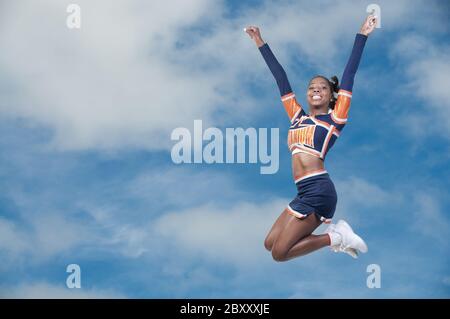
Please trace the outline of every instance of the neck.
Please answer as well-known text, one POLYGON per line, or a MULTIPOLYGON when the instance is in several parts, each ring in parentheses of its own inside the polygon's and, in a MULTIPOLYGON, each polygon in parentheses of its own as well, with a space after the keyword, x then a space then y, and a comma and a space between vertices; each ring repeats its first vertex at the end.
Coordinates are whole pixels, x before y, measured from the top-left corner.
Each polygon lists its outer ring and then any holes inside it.
POLYGON ((314 108, 310 108, 310 115, 313 116, 314 116, 322 114, 327 114, 328 112, 328 107, 326 106, 324 107, 314 108))

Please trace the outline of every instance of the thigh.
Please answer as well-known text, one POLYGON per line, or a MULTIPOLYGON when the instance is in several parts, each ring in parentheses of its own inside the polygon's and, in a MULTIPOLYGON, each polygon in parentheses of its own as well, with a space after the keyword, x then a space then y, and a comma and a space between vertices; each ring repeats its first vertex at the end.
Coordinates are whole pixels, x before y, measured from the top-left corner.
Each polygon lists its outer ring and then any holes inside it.
POLYGON ((315 213, 311 213, 306 218, 300 219, 290 214, 285 226, 282 231, 278 236, 274 244, 279 252, 280 251, 286 252, 295 244, 300 240, 312 234, 315 229, 321 225, 321 221, 315 213))
POLYGON ((285 209, 279 216, 273 225, 266 238, 266 243, 267 241, 270 247, 282 231, 285 227, 288 221, 291 216, 288 212, 288 209, 285 209))

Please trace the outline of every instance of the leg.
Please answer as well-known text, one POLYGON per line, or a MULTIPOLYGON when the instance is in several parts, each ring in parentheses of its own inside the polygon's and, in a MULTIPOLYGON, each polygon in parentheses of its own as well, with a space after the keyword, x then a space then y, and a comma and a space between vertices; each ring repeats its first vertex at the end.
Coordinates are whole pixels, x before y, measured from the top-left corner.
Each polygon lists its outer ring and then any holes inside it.
POLYGON ((295 257, 302 256, 329 245, 330 243, 328 234, 320 235, 311 235, 314 230, 322 223, 314 212, 307 217, 303 219, 301 219, 290 215, 286 225, 282 232, 278 237, 273 246, 272 253, 274 260, 279 261, 286 261, 295 257))
POLYGON ((291 215, 289 214, 287 209, 285 209, 280 215, 273 225, 266 238, 264 242, 264 244, 265 248, 269 251, 271 251, 274 243, 279 235, 285 227, 289 218, 291 215))

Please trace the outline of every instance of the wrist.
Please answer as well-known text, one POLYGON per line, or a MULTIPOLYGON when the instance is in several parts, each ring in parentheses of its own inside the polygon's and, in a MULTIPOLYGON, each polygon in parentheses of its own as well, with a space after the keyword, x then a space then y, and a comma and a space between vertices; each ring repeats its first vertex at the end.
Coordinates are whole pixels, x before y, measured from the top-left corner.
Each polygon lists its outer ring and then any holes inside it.
POLYGON ((258 48, 264 45, 265 43, 262 38, 255 38, 255 44, 256 44, 258 48))

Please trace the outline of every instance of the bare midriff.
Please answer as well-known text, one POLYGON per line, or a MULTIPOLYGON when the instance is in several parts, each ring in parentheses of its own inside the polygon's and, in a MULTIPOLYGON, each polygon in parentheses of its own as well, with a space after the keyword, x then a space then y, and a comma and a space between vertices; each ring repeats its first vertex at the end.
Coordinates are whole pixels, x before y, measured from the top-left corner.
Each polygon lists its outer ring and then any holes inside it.
POLYGON ((318 157, 309 154, 303 153, 297 153, 292 156, 292 168, 294 180, 298 179, 306 175, 317 172, 317 171, 324 170, 324 161, 318 157))

